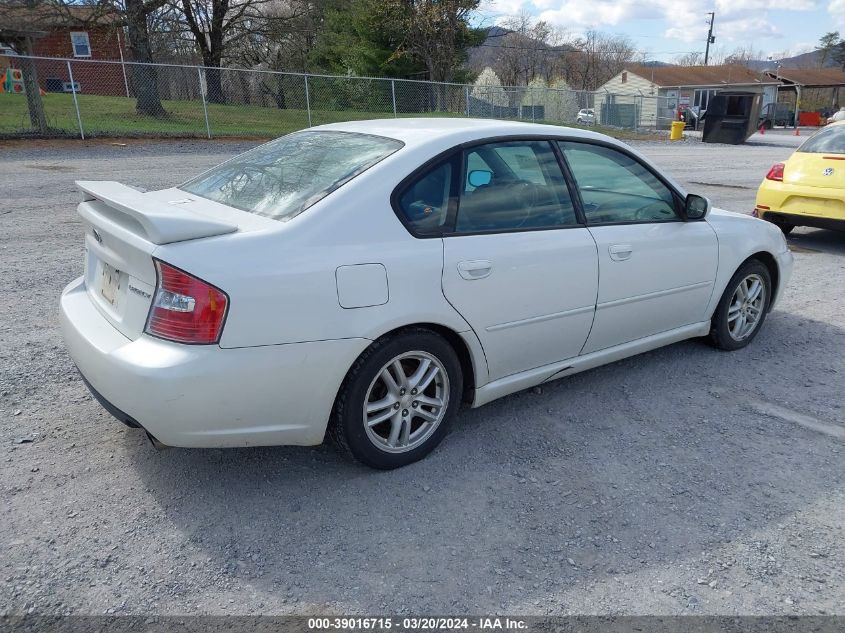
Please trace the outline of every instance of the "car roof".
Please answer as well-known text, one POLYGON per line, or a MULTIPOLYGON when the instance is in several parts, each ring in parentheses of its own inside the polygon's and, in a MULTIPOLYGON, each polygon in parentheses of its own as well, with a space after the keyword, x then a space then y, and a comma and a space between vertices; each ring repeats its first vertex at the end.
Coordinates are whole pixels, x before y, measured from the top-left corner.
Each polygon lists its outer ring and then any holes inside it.
MULTIPOLYGON (((456 117, 391 118, 343 122, 314 127, 308 129, 323 131, 337 131, 375 135, 395 139, 404 143, 404 149, 381 163, 385 167, 403 156, 420 165, 439 154, 462 144, 489 139, 501 139, 505 137, 527 137, 534 136, 592 141, 617 147, 634 155, 657 171, 682 194, 686 195, 684 188, 669 175, 635 149, 618 140, 606 135, 587 130, 562 126, 513 121, 456 117)), ((369 171, 379 173, 378 169, 369 171)))
POLYGON ((490 119, 435 117, 421 118, 394 118, 344 122, 318 126, 313 130, 342 131, 382 136, 399 140, 411 147, 429 145, 434 138, 442 144, 456 145, 486 138, 512 136, 516 137, 537 135, 542 136, 591 139, 617 144, 619 143, 610 137, 594 132, 562 126, 490 119))

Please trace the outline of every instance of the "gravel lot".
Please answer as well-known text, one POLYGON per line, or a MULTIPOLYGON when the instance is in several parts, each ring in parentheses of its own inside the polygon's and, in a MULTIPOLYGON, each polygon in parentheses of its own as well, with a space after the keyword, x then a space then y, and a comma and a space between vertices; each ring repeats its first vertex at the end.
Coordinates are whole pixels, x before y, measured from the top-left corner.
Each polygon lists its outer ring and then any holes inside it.
MULTIPOLYGON (((99 142, 0 144, 0 596, 0 613, 149 614, 497 613, 526 614, 845 614, 845 394, 845 235, 800 228, 790 239, 797 260, 793 280, 783 300, 751 347, 734 353, 719 352, 695 340, 678 344, 463 412, 446 441, 426 460, 395 472, 374 472, 342 460, 332 447, 154 451, 141 433, 117 423, 90 398, 63 348, 56 315, 59 292, 82 271, 82 238, 74 179, 108 179, 155 188, 172 184, 255 143, 130 142, 125 147, 99 142)), ((770 132, 739 148, 693 142, 637 144, 679 180, 729 209, 750 212, 759 180, 773 162, 787 157, 800 139, 770 132)))

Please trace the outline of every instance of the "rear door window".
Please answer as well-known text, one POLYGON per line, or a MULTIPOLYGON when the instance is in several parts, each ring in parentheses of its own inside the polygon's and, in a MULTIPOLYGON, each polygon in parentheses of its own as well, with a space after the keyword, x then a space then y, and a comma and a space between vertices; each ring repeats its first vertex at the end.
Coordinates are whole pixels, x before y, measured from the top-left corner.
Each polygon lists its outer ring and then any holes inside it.
POLYGON ((512 231, 573 226, 578 224, 572 199, 550 144, 545 141, 526 140, 484 144, 464 151, 464 179, 461 188, 455 229, 455 233, 468 233, 498 231, 512 231))
POLYGON ((448 161, 431 168, 409 184, 403 191, 399 197, 398 206, 404 221, 415 234, 436 235, 441 233, 447 220, 453 173, 452 162, 448 161))

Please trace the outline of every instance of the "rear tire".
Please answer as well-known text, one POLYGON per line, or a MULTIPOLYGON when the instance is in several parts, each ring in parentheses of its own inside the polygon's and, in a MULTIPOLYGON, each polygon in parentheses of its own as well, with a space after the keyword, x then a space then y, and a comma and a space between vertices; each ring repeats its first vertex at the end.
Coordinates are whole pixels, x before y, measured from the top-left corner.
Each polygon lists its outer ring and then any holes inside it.
POLYGON ((412 463, 426 456, 443 440, 459 406, 463 390, 461 365, 457 355, 449 343, 434 332, 420 328, 410 328, 376 341, 358 358, 349 371, 338 393, 329 429, 329 433, 341 449, 359 462, 376 469, 392 469, 412 463))
POLYGON ((730 351, 741 349, 749 344, 759 332, 764 322, 771 301, 772 289, 771 277, 767 267, 760 260, 752 259, 743 264, 729 281, 717 307, 711 322, 710 341, 719 349, 730 351))
POLYGON ((795 225, 787 223, 778 223, 777 225, 783 233, 784 235, 788 235, 792 232, 795 227, 795 225))

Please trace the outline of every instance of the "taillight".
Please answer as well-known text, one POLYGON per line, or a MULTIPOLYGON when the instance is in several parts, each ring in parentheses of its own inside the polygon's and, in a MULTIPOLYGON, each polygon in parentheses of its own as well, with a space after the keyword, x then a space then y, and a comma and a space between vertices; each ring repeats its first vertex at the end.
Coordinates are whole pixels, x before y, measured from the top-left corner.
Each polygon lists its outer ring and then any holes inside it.
POLYGON ((773 165, 767 174, 766 179, 774 181, 783 181, 784 177, 784 173, 785 163, 778 163, 773 165))
POLYGON ((219 341, 226 315, 228 303, 228 297, 223 291, 183 271, 158 260, 154 260, 157 273, 157 284, 145 331, 149 334, 176 342, 196 344, 211 344, 219 341))

